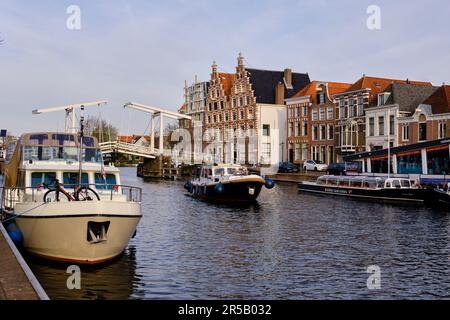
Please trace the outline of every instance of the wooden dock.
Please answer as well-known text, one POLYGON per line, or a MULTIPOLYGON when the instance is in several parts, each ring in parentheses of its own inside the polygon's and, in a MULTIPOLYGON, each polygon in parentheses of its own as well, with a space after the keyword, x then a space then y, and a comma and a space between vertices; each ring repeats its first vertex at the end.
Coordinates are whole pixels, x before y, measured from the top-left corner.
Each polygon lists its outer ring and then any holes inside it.
POLYGON ((1 223, 0 224, 0 300, 48 300, 49 298, 15 246, 1 223))

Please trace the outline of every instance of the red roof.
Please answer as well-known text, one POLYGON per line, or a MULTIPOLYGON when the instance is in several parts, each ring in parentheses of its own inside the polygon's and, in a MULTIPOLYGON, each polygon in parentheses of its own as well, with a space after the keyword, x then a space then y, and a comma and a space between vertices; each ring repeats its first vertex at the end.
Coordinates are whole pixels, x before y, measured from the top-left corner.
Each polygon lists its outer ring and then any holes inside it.
POLYGON ((340 93, 347 91, 352 85, 353 84, 345 83, 334 82, 318 81, 312 81, 311 83, 301 90, 292 97, 296 97, 311 96, 311 101, 315 101, 316 100, 316 96, 315 94, 317 90, 317 85, 323 83, 329 84, 328 85, 328 93, 330 97, 335 94, 340 93))
POLYGON ((432 106, 433 114, 446 113, 450 113, 450 86, 448 85, 443 85, 437 90, 428 98, 424 101, 424 104, 427 104, 432 106))
POLYGON ((395 83, 411 84, 428 86, 432 86, 431 82, 414 81, 409 79, 403 80, 383 78, 375 77, 363 76, 349 88, 346 92, 350 92, 359 90, 364 89, 371 89, 370 94, 369 102, 374 102, 377 98, 378 94, 383 92, 387 89, 390 84, 395 83))
POLYGON ((224 73, 219 73, 219 76, 221 80, 222 85, 226 95, 230 95, 231 93, 231 89, 236 76, 234 75, 236 74, 224 73))

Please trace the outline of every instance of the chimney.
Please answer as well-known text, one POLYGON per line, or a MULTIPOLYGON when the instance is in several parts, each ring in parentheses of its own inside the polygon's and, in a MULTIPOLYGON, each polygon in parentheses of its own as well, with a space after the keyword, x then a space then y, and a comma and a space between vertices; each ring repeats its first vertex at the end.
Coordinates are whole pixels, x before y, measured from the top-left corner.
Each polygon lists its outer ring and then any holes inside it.
POLYGON ((292 89, 292 70, 290 68, 286 68, 284 71, 284 79, 287 89, 292 89))
POLYGON ((285 88, 283 83, 281 82, 279 82, 276 87, 275 90, 275 104, 282 105, 284 105, 284 98, 285 88))

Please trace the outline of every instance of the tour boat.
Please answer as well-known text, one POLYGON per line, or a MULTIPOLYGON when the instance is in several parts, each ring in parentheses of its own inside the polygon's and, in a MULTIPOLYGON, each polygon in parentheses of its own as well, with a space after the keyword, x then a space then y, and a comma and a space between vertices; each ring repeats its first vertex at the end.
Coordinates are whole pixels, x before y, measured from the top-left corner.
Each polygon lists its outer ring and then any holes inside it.
POLYGON ((318 178, 316 182, 300 182, 298 186, 299 191, 311 192, 315 193, 353 197, 379 200, 394 201, 417 203, 424 203, 429 198, 429 191, 418 187, 415 181, 403 178, 389 178, 375 177, 353 176, 332 176, 326 175, 318 178))
POLYGON ((240 165, 204 165, 197 168, 195 178, 185 184, 185 188, 193 197, 205 200, 221 202, 236 203, 251 202, 257 199, 263 186, 269 189, 274 188, 274 182, 270 179, 265 179, 258 175, 253 174, 249 174, 246 168, 240 165))
POLYGON ((13 153, 7 156, 2 194, 2 210, 8 221, 14 221, 22 233, 24 249, 34 255, 49 259, 80 264, 97 264, 113 258, 121 254, 134 234, 141 217, 141 203, 142 189, 121 185, 119 169, 111 165, 104 166, 102 155, 96 138, 74 133, 44 133, 23 134, 17 143, 13 153))

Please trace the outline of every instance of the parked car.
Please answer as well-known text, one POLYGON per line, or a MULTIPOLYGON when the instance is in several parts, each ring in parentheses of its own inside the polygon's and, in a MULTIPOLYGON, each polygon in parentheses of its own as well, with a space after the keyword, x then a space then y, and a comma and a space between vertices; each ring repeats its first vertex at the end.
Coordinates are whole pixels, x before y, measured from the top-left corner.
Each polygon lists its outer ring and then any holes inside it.
POLYGON ((326 171, 328 167, 326 164, 321 163, 317 161, 311 160, 306 160, 303 165, 304 170, 319 171, 326 171))
POLYGON ((279 164, 278 173, 288 173, 299 172, 300 170, 299 166, 294 164, 290 162, 282 162, 279 164))
POLYGON ((348 163, 333 163, 328 166, 327 173, 331 175, 345 175, 351 173, 361 173, 362 171, 362 166, 360 162, 350 162, 348 163))

